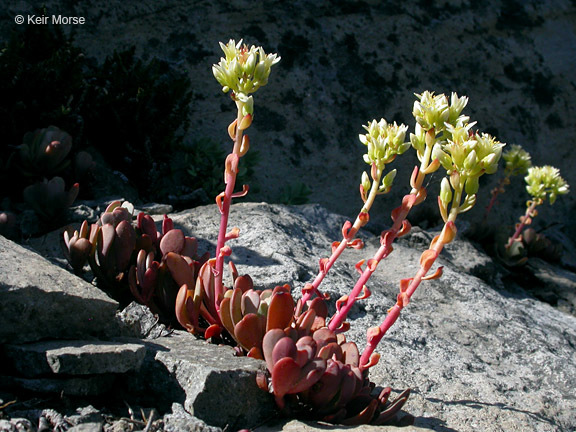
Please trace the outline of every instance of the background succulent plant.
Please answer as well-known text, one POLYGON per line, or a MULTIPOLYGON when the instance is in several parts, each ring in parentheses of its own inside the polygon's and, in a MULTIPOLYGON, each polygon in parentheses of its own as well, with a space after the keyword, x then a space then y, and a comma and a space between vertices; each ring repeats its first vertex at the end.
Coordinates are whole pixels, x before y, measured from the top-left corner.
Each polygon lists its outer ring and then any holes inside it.
POLYGON ((72 137, 66 132, 54 126, 51 126, 43 129, 38 129, 33 132, 27 132, 24 136, 22 145, 19 147, 20 165, 24 174, 31 175, 39 175, 46 176, 55 174, 61 171, 69 165, 71 161, 66 158, 72 149, 72 137))
POLYGON ((23 192, 23 196, 25 201, 40 217, 50 227, 54 228, 63 219, 66 212, 78 195, 79 191, 79 186, 76 182, 69 190, 65 190, 65 181, 60 177, 55 177, 48 181, 45 178, 42 182, 38 182, 25 188, 23 192))
POLYGON ((131 204, 117 201, 110 203, 97 223, 89 225, 85 220, 78 231, 68 230, 64 232, 65 255, 75 272, 80 273, 88 261, 95 276, 99 287, 124 305, 135 300, 150 307, 153 312, 157 314, 162 322, 169 324, 177 324, 174 309, 177 292, 183 283, 194 284, 200 266, 207 259, 207 255, 198 257, 196 239, 187 236, 179 229, 174 228, 172 220, 166 216, 162 222, 161 232, 157 231, 155 221, 146 213, 139 213, 134 224, 131 204))

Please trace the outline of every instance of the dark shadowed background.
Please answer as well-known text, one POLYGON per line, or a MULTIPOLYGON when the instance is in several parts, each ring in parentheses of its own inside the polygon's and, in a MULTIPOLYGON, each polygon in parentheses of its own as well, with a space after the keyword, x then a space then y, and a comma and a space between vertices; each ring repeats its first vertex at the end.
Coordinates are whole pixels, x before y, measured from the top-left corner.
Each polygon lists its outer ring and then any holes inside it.
MULTIPOLYGON (((260 45, 268 52, 277 52, 283 59, 273 70, 269 83, 255 95, 255 120, 249 132, 252 147, 259 154, 248 200, 278 202, 287 188, 305 186, 310 189, 309 202, 319 202, 330 210, 354 218, 361 205, 358 188, 362 170, 367 168, 362 159, 364 148, 356 138, 368 121, 382 118, 407 124, 413 132, 414 122, 411 112, 415 94, 426 90, 470 96, 470 102, 465 112, 478 122, 478 129, 496 135, 501 142, 520 144, 531 153, 535 165, 551 164, 559 168, 569 184, 576 187, 575 157, 576 127, 576 6, 572 0, 524 1, 425 0, 414 2, 378 1, 183 1, 159 2, 155 0, 91 2, 57 1, 44 1, 47 15, 58 14, 85 17, 85 24, 62 26, 89 58, 101 61, 115 51, 135 47, 136 56, 146 61, 157 57, 189 75, 192 85, 191 123, 185 139, 208 138, 228 151, 227 125, 234 117, 234 106, 211 75, 211 66, 222 55, 217 42, 243 38, 246 43, 260 45)), ((392 193, 380 199, 371 215, 376 226, 388 224, 390 211, 399 204, 400 197, 409 191, 408 179, 417 159, 411 150, 394 163, 399 172, 392 193)), ((543 205, 535 226, 540 228, 559 222, 551 228, 562 232, 574 241, 576 233, 572 220, 575 193, 559 198, 555 206, 543 205)), ((522 179, 516 178, 491 215, 491 222, 512 226, 523 211, 527 197, 522 179)), ((21 1, 5 6, 0 24, 0 34, 6 37, 17 27, 14 16, 35 13, 33 2, 21 1)), ((479 220, 499 174, 483 178, 477 204, 469 218, 479 220)), ((440 222, 434 198, 413 213, 413 221, 427 227, 440 222)), ((429 181, 429 195, 437 194, 442 173, 438 171, 429 181)))

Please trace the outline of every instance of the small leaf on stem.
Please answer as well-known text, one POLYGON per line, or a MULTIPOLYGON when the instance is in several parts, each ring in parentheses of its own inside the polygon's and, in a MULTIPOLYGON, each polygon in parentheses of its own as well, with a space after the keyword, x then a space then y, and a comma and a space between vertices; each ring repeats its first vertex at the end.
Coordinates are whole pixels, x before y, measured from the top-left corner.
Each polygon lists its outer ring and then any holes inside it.
POLYGON ((247 185, 243 185, 243 188, 241 192, 232 193, 231 198, 238 198, 246 196, 249 191, 249 186, 247 185))
POLYGON ((429 269, 432 264, 436 259, 438 256, 438 252, 434 250, 430 249, 428 249, 422 253, 420 260, 420 265, 424 268, 429 269))
POLYGON ((364 244, 362 240, 360 239, 355 239, 352 241, 347 243, 347 246, 358 250, 363 248, 364 246, 364 244))
POLYGON ((232 253, 232 251, 230 247, 226 245, 220 249, 220 256, 230 256, 232 253))
POLYGON ((365 262, 365 259, 363 259, 356 263, 355 267, 359 274, 361 274, 363 273, 362 266, 365 262))
POLYGON ((326 273, 326 267, 329 261, 329 259, 327 258, 323 258, 319 260, 319 264, 320 270, 322 273, 326 273))
POLYGON ((344 239, 349 240, 349 231, 352 226, 352 224, 350 221, 346 221, 343 226, 342 229, 342 235, 344 239))
POLYGON ((225 242, 231 240, 231 239, 235 239, 239 237, 240 229, 237 227, 233 227, 232 230, 225 234, 225 242))
POLYGON ((219 210, 220 214, 222 214, 224 213, 223 208, 223 198, 225 197, 225 193, 223 192, 216 196, 215 200, 219 210))
POLYGON ((247 114, 242 118, 238 127, 240 130, 244 130, 248 128, 251 124, 253 119, 251 114, 247 114))
POLYGON ((244 135, 242 141, 239 152, 239 156, 244 156, 248 151, 250 147, 250 141, 248 135, 244 135))
POLYGON ((404 220, 402 223, 402 225, 396 236, 399 237, 401 237, 409 233, 411 229, 412 226, 408 220, 404 220))
POLYGON ((441 277, 443 273, 443 268, 441 265, 435 272, 434 274, 423 277, 422 280, 433 280, 437 279, 441 277))
POLYGON ((343 295, 343 296, 339 298, 336 302, 336 309, 339 313, 340 311, 340 310, 347 302, 349 297, 347 296, 349 295, 343 295))
POLYGON ((402 279, 400 282, 400 292, 406 292, 406 291, 413 279, 414 278, 405 278, 407 279, 402 279))
POLYGON ((331 250, 333 254, 338 247, 339 247, 341 242, 337 241, 334 241, 331 246, 331 250))
POLYGON ((358 216, 359 219, 362 227, 366 225, 369 221, 370 217, 369 218, 369 213, 365 211, 362 211, 358 216))
POLYGON ((367 286, 365 285, 363 285, 362 289, 362 293, 360 296, 356 297, 356 300, 361 300, 369 298, 371 296, 371 292, 367 286))
POLYGON ((237 127, 237 119, 235 119, 229 126, 228 128, 228 132, 231 139, 234 140, 236 136, 237 127))
POLYGON ((378 265, 378 260, 374 259, 369 259, 367 262, 367 266, 371 272, 374 272, 376 269, 378 265))

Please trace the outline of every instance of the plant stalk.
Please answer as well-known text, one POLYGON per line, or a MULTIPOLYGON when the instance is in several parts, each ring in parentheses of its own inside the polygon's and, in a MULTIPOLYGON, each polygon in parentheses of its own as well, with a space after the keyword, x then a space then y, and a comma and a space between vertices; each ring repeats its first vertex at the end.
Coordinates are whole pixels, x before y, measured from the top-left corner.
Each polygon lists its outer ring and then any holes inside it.
MULTIPOLYGON (((224 256, 221 252, 225 244, 230 208, 234 191, 237 174, 237 171, 230 171, 226 170, 225 177, 226 185, 222 202, 220 225, 216 248, 216 260, 214 268, 215 286, 215 300, 217 303, 215 306, 219 312, 219 302, 224 296, 223 278, 224 256)), ((240 148, 242 140, 243 131, 239 126, 243 118, 242 109, 242 102, 236 101, 238 109, 236 124, 236 131, 234 139, 234 144, 232 154, 236 154, 240 158, 240 148)))
POLYGON ((517 226, 515 231, 512 237, 510 237, 506 246, 506 249, 509 249, 512 245, 520 236, 526 225, 528 225, 530 220, 534 215, 535 208, 542 203, 536 199, 531 202, 531 204, 527 209, 524 216, 521 221, 517 226))
POLYGON ((377 195, 383 171, 378 169, 377 179, 373 179, 371 189, 364 205, 361 211, 356 218, 354 223, 347 232, 347 236, 343 236, 342 240, 336 249, 332 253, 329 259, 321 269, 312 283, 312 287, 304 292, 300 302, 301 306, 305 305, 312 295, 314 293, 321 297, 323 295, 319 292, 318 288, 333 265, 354 238, 359 230, 367 222, 362 218, 362 214, 368 214, 369 211, 377 195))
MULTIPOLYGON (((360 363, 360 367, 370 364, 370 359, 379 342, 398 318, 402 309, 408 304, 412 296, 422 281, 425 277, 446 244, 450 243, 455 235, 456 229, 454 224, 459 212, 460 203, 462 196, 462 192, 464 179, 461 179, 459 187, 455 190, 450 213, 441 234, 434 238, 429 249, 422 254, 420 268, 414 277, 410 280, 407 287, 404 291, 401 284, 401 291, 397 298, 396 304, 389 310, 385 319, 380 326, 373 331, 369 333, 367 344, 361 356, 360 363)), ((442 274, 438 272, 438 276, 434 275, 432 278, 438 277, 442 274)))

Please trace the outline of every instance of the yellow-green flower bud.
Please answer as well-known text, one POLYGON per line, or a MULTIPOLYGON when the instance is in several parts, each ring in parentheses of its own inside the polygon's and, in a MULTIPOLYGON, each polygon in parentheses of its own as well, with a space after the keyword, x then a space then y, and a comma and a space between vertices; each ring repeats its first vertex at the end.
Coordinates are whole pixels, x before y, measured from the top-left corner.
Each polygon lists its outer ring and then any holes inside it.
POLYGON ((472 150, 467 156, 464 161, 463 165, 465 170, 469 172, 475 169, 477 164, 478 164, 478 159, 475 150, 472 150))
POLYGON ((511 146, 507 151, 503 153, 502 157, 505 162, 505 171, 507 175, 512 176, 520 175, 524 175, 532 165, 531 158, 530 154, 526 151, 519 145, 516 144, 511 146))
POLYGON ((415 130, 415 134, 410 133, 410 141, 412 146, 417 152, 419 157, 423 156, 426 146, 426 132, 419 123, 416 123, 415 130))
POLYGON ((501 157, 503 148, 506 144, 500 142, 490 135, 485 133, 483 133, 476 136, 477 144, 475 149, 479 160, 484 161, 489 155, 494 155, 486 161, 490 162, 483 167, 486 174, 492 174, 496 172, 498 167, 498 163, 501 157))
POLYGON ((557 168, 550 166, 545 166, 541 167, 533 167, 528 169, 528 175, 524 178, 527 184, 526 188, 529 194, 536 200, 544 200, 549 199, 550 204, 554 203, 558 195, 563 195, 569 193, 569 186, 564 179, 560 176, 560 172, 557 168))
POLYGON ((367 173, 363 171, 361 179, 361 184, 365 192, 368 192, 371 188, 371 181, 367 173))
POLYGON ((451 185, 453 189, 461 189, 460 182, 461 177, 459 172, 457 171, 453 171, 450 175, 449 179, 450 181, 450 185, 451 185))
POLYGON ((450 103, 448 121, 450 124, 454 125, 458 122, 460 115, 464 108, 467 104, 469 99, 465 96, 459 97, 454 91, 451 95, 451 99, 450 103))
POLYGON ((479 188, 479 176, 474 176, 466 178, 465 189, 466 194, 471 195, 473 195, 477 193, 479 188))
POLYGON ((254 106, 253 96, 247 96, 242 93, 238 93, 237 96, 238 101, 242 102, 242 115, 245 116, 251 114, 253 114, 254 106))
POLYGON ((438 143, 433 146, 432 152, 432 159, 438 159, 443 168, 449 171, 453 170, 452 159, 449 154, 443 151, 441 145, 438 143))
POLYGON ((397 173, 397 169, 393 169, 393 170, 386 174, 383 179, 380 187, 379 188, 379 192, 384 193, 386 193, 390 191, 392 185, 397 173))
POLYGON ((452 190, 450 184, 450 183, 447 177, 443 177, 441 184, 440 195, 440 199, 446 208, 451 201, 452 199, 452 190))

